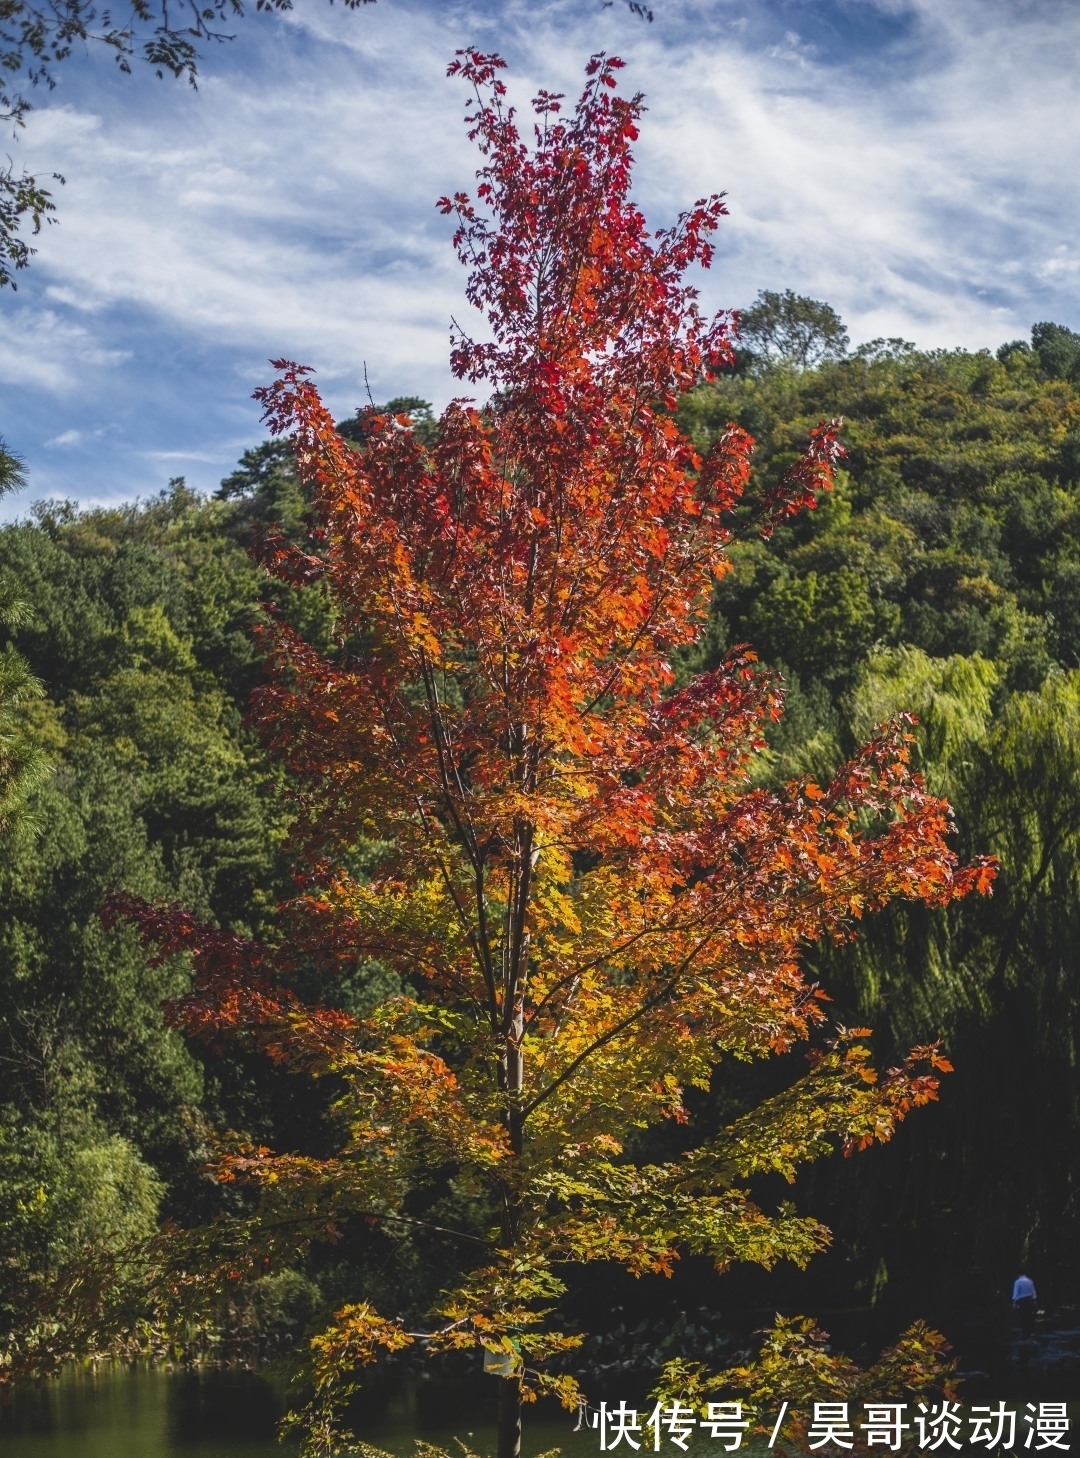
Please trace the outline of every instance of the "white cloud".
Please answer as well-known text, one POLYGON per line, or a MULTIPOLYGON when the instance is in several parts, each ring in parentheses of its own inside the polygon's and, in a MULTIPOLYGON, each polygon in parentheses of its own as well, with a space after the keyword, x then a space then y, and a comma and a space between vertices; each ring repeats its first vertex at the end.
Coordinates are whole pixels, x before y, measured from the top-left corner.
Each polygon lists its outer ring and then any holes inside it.
POLYGON ((222 454, 179 449, 176 450, 152 450, 143 452, 144 457, 148 460, 165 463, 176 462, 191 462, 219 466, 223 464, 222 454))
MULTIPOLYGON (((62 199, 63 223, 43 240, 38 268, 53 280, 51 295, 84 311, 96 309, 103 333, 111 329, 103 310, 132 304, 216 348, 304 357, 359 398, 363 357, 376 378, 435 365, 444 377, 449 314, 460 305, 460 283, 433 200, 472 161, 460 127, 461 98, 442 78, 449 43, 436 22, 411 50, 424 83, 414 95, 407 86, 402 53, 390 75, 346 50, 307 70, 288 57, 286 32, 276 58, 286 60, 286 74, 269 90, 263 73, 226 79, 208 74, 197 96, 165 92, 159 109, 131 128, 120 113, 105 119, 52 107, 34 136, 35 160, 48 154, 70 179, 62 199)), ((400 33, 404 18, 390 16, 400 33)))
POLYGON ((87 371, 97 371, 122 362, 131 356, 127 350, 107 346, 87 328, 63 318, 53 309, 29 309, 18 311, 8 303, 9 312, 0 341, 0 381, 57 392, 75 388, 87 371))
POLYGON ((49 301, 81 312, 97 312, 105 306, 100 299, 90 298, 84 293, 69 287, 53 285, 45 288, 44 295, 49 301))
POLYGON ((1065 244, 1061 244, 1054 251, 1053 256, 1044 259, 1037 269, 1039 277, 1054 283, 1060 280, 1067 280, 1080 274, 1080 255, 1075 248, 1071 248, 1065 244))
MULTIPOLYGON (((973 7, 951 0, 949 34, 935 24, 914 55, 899 54, 895 71, 882 86, 879 66, 848 64, 836 71, 825 59, 810 70, 775 67, 770 59, 720 47, 688 69, 668 55, 650 78, 653 107, 641 149, 648 173, 665 179, 663 194, 671 203, 723 179, 731 205, 721 265, 741 302, 759 286, 794 287, 837 304, 858 338, 882 332, 907 334, 925 345, 986 345, 1029 325, 1040 300, 1040 266, 1050 244, 1075 235, 1080 216, 1076 189, 1063 185, 1080 150, 1080 124, 1072 94, 1071 58, 1060 31, 1052 49, 1040 23, 1018 43, 996 24, 994 6, 973 7)), ((1059 314, 1076 306, 1063 292, 1054 302, 1059 314)), ((1074 13, 1067 28, 1080 39, 1080 17, 1074 13)))

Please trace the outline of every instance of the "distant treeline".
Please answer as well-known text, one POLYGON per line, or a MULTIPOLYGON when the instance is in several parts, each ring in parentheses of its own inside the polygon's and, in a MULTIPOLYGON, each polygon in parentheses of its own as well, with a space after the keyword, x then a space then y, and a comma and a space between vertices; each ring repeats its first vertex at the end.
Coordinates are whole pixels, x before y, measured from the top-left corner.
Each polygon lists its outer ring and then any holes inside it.
MULTIPOLYGON (((995 894, 939 913, 901 908, 867 922, 857 943, 808 951, 840 1021, 873 1025, 881 1060, 940 1036, 956 1066, 936 1107, 913 1116, 893 1146, 810 1170, 797 1197, 837 1231, 836 1249, 824 1265, 836 1301, 885 1301, 912 1315, 1000 1289, 1022 1261, 1063 1297, 1080 1290, 1080 335, 1051 324, 997 352, 923 352, 895 339, 848 352, 841 325, 826 305, 763 295, 732 370, 682 401, 681 425, 703 447, 732 419, 756 436, 759 479, 766 483, 799 454, 820 417, 843 415, 847 456, 835 493, 764 542, 749 537, 734 547, 734 569, 718 586, 710 631, 681 674, 712 665, 727 646, 748 641, 785 678, 787 710, 759 764, 762 781, 830 770, 881 721, 904 708, 920 716, 914 753, 932 787, 953 801, 961 854, 992 852, 1002 863, 995 894)), ((3 633, 44 686, 44 697, 19 699, 5 743, 35 745, 51 771, 27 788, 27 809, 0 837, 0 1325, 22 1310, 56 1267, 88 1243, 115 1247, 168 1219, 202 1221, 233 1199, 204 1172, 219 1135, 320 1152, 331 1115, 316 1094, 237 1047, 189 1047, 164 1024, 160 1002, 184 986, 183 964, 151 965, 128 930, 104 930, 97 911, 112 889, 177 901, 224 927, 257 935, 291 887, 281 786, 242 718, 260 670, 252 629, 266 613, 280 613, 329 648, 334 606, 318 591, 270 584, 247 551, 267 528, 301 538, 305 505, 286 444, 267 443, 249 452, 211 500, 176 482, 156 499, 111 510, 47 503, 0 531, 0 584, 16 587, 30 613, 3 633)), ((453 1263, 431 1240, 391 1271, 377 1233, 355 1231, 307 1271, 276 1273, 222 1321, 235 1330, 292 1333, 361 1271, 378 1303, 422 1310, 453 1263)), ((394 985, 379 967, 365 964, 305 990, 352 1010, 371 1005, 394 985)), ((699 1101, 702 1127, 730 1113, 760 1074, 735 1070, 699 1101)), ((818 1309, 809 1277, 778 1276, 761 1299, 818 1309)), ((405 400, 421 432, 434 429, 423 401, 405 400)))

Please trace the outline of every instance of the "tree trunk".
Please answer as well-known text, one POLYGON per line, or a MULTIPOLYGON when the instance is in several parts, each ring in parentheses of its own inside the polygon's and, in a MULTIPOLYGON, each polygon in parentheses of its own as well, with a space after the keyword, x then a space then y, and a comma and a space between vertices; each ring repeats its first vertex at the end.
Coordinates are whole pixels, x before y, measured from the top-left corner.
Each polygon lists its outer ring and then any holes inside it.
POLYGON ((521 1406, 520 1383, 517 1378, 499 1378, 498 1383, 498 1423, 497 1458, 519 1458, 521 1447, 521 1406))
MULTIPOLYGON (((506 1121, 511 1149, 516 1159, 521 1157, 524 1144, 524 1123, 521 1113, 521 1101, 524 1084, 523 1036, 524 1032, 524 984, 529 945, 529 933, 523 928, 531 868, 530 851, 532 837, 531 829, 525 842, 522 890, 517 910, 520 921, 516 937, 511 937, 511 946, 516 942, 514 962, 507 979, 507 996, 511 1013, 500 1073, 507 1098, 506 1121)), ((517 1377, 498 1379, 497 1458, 520 1458, 522 1427, 521 1379, 517 1377)), ((508 1250, 516 1245, 520 1234, 521 1212, 517 1190, 512 1186, 503 1188, 503 1240, 508 1250)))

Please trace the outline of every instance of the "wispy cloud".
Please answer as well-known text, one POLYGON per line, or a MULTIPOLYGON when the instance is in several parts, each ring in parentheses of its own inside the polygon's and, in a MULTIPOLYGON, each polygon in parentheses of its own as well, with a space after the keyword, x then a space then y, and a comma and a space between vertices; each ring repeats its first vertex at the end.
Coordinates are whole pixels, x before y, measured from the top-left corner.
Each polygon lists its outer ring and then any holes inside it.
POLYGON ((106 344, 104 331, 98 334, 48 308, 11 309, 4 322, 3 339, 0 345, 0 382, 57 393, 77 388, 88 371, 98 371, 121 365, 130 358, 130 351, 106 344))
POLYGON ((220 456, 213 453, 202 452, 191 450, 175 449, 177 450, 150 450, 143 453, 145 458, 150 461, 165 463, 188 463, 207 464, 217 466, 220 462, 220 456))
POLYGON ((234 45, 209 55, 197 95, 144 77, 115 78, 97 65, 69 66, 60 92, 31 119, 27 163, 66 173, 61 225, 42 236, 40 254, 16 297, 1 299, 0 375, 11 403, 0 427, 30 463, 32 491, 101 497, 157 490, 168 461, 180 461, 196 484, 210 487, 260 429, 249 391, 268 375, 267 356, 287 355, 314 364, 334 409, 351 410, 362 397, 365 362, 375 396, 421 392, 441 403, 456 389, 446 367, 449 316, 462 313, 462 279, 433 199, 470 181, 476 162, 460 122, 465 93, 443 73, 453 48, 467 41, 505 51, 519 102, 541 84, 576 91, 589 52, 615 49, 629 60, 628 84, 648 92, 637 193, 658 223, 703 193, 726 188, 731 212, 703 295, 715 307, 747 303, 760 287, 792 287, 836 304, 856 338, 898 333, 926 345, 993 345, 1048 317, 1075 324, 1080 206, 1073 177, 1080 136, 1074 71, 1080 10, 1059 0, 657 0, 652 27, 595 0, 503 0, 463 5, 384 0, 355 14, 312 0, 283 21, 251 16, 234 45), (63 470, 44 444, 66 441, 63 470))

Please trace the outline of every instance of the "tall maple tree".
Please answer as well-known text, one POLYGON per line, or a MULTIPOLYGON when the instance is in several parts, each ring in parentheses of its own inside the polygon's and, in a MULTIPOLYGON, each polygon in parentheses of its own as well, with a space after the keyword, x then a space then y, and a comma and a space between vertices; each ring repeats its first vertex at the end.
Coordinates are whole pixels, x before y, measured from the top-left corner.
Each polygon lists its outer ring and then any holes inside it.
MULTIPOLYGON (((500 1367, 499 1458, 519 1452, 522 1401, 549 1390, 573 1406, 579 1391, 556 1359, 581 1339, 552 1329, 565 1266, 610 1261, 635 1274, 667 1274, 684 1251, 730 1262, 807 1261, 829 1238, 817 1221, 754 1204, 747 1182, 831 1150, 888 1138, 908 1109, 935 1096, 937 1050, 924 1048, 879 1079, 858 1031, 827 1036, 823 994, 801 975, 800 950, 823 937, 848 937, 861 917, 898 895, 940 905, 990 881, 987 864, 959 867, 947 844, 949 811, 908 768, 908 725, 891 723, 827 784, 755 789, 750 772, 767 723, 781 713, 781 687, 743 648, 680 688, 671 663, 700 636, 731 539, 814 505, 838 454, 834 426, 823 425, 774 491, 749 498, 750 437, 732 427, 700 458, 672 419, 678 396, 730 358, 730 317, 703 318, 687 270, 709 265, 722 199, 700 200, 669 229, 651 232, 628 194, 641 99, 617 93, 618 60, 594 56, 577 106, 541 91, 530 142, 505 99, 500 58, 467 51, 450 68, 473 88, 468 131, 484 157, 475 194, 441 199, 487 338, 452 337, 453 373, 488 392, 485 406, 454 400, 426 445, 404 417, 366 411, 359 446, 340 437, 306 370, 286 362, 262 397, 273 431, 291 434, 313 511, 310 551, 271 540, 263 559, 286 582, 323 582, 335 603, 341 652, 326 657, 282 625, 268 629, 271 672, 252 713, 294 783, 299 894, 281 909, 280 942, 258 946, 205 927, 178 910, 117 901, 161 955, 190 952, 195 981, 171 1014, 192 1035, 240 1038, 294 1071, 334 1077, 341 1148, 326 1158, 247 1147, 225 1155, 218 1174, 257 1187, 258 1212, 238 1223, 221 1271, 231 1278, 363 1214, 391 1233, 423 1227, 408 1196, 446 1178, 491 1214, 463 1239, 460 1282, 440 1297, 423 1338, 428 1350, 484 1349, 500 1367), (805 1076, 684 1156, 650 1164, 632 1156, 635 1131, 688 1116, 684 1091, 707 1087, 718 1063, 776 1055, 808 1039, 812 1049, 805 1076), (336 967, 371 958, 398 970, 407 989, 362 1019, 304 1001, 294 989, 296 968, 310 959, 336 967), (356 845, 380 846, 375 871, 357 870, 356 845)), ((304 1417, 311 1453, 332 1452, 358 1367, 420 1338, 357 1295, 311 1342, 313 1400, 304 1417)))

